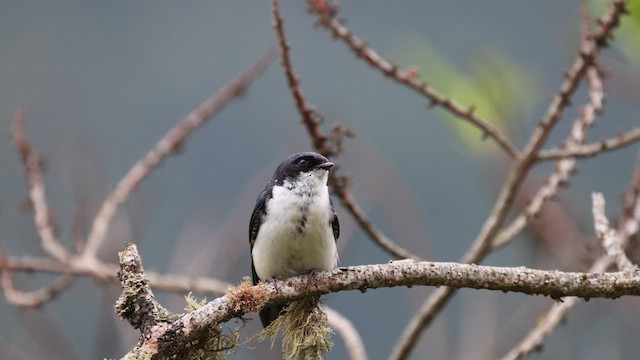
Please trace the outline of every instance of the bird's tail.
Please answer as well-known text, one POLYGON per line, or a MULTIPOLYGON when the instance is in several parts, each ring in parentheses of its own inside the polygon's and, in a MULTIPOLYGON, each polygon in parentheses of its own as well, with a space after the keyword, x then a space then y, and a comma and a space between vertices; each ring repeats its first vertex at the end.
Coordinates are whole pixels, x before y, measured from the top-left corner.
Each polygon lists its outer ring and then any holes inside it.
POLYGON ((265 328, 271 324, 279 315, 285 309, 286 305, 270 305, 272 306, 267 306, 261 310, 259 314, 263 327, 265 328))

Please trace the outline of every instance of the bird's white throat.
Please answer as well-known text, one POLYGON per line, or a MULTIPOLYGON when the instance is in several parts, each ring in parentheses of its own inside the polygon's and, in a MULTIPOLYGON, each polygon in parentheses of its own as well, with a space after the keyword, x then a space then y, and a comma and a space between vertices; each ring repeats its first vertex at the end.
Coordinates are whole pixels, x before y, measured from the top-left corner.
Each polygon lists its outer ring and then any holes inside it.
POLYGON ((334 269, 337 265, 337 250, 331 222, 333 216, 327 184, 328 171, 318 169, 308 172, 299 174, 293 181, 285 180, 282 185, 275 185, 272 190, 272 196, 267 202, 266 215, 258 233, 252 252, 256 272, 260 279, 269 279, 277 276, 285 278, 302 274, 314 270, 322 271, 334 269))

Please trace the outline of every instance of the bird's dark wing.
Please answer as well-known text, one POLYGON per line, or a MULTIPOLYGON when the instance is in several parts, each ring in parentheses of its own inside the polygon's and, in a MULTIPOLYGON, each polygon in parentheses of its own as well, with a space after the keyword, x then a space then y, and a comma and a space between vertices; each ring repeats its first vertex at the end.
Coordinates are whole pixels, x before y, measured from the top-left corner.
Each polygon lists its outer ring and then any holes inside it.
MULTIPOLYGON (((252 251, 259 229, 263 222, 266 212, 266 204, 267 200, 271 197, 271 191, 269 188, 265 188, 259 195, 256 201, 255 207, 253 212, 251 216, 249 231, 250 251, 252 251)), ((260 279, 258 277, 255 271, 252 254, 251 255, 252 278, 254 285, 258 283, 260 279)))
MULTIPOLYGON (((263 222, 266 214, 266 203, 272 196, 272 188, 268 186, 267 188, 260 193, 257 199, 254 210, 251 216, 249 231, 249 238, 251 251, 252 251, 259 229, 263 222)), ((260 311, 259 315, 262 323, 265 328, 278 317, 280 313, 285 306, 283 305, 274 305, 270 306, 267 306, 260 311)), ((260 280, 255 270, 252 253, 251 254, 251 267, 253 284, 256 285, 260 280)))
POLYGON ((333 215, 330 221, 333 231, 334 237, 334 239, 337 243, 337 240, 340 234, 340 230, 339 221, 332 201, 330 197, 330 202, 331 208, 333 215))

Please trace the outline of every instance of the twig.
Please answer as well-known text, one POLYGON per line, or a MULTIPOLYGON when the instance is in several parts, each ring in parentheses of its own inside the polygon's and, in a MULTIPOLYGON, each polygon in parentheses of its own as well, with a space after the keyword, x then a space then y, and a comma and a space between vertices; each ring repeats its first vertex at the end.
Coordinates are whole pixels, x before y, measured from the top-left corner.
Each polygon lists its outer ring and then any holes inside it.
MULTIPOLYGON (((501 360, 512 360, 521 359, 528 354, 540 348, 543 342, 562 321, 577 302, 577 298, 571 297, 563 299, 562 303, 552 307, 544 317, 537 321, 537 325, 501 360)), ((625 199, 624 209, 637 209, 636 215, 638 215, 635 221, 636 227, 631 226, 627 227, 623 221, 620 222, 618 232, 622 248, 624 248, 637 229, 637 223, 640 219, 640 182, 640 157, 639 157, 630 186, 626 194, 625 199), (625 229, 632 230, 630 234, 625 229)), ((587 272, 602 272, 607 270, 613 261, 612 257, 606 255, 599 258, 587 272)), ((629 218, 622 211, 621 219, 629 218)), ((628 220, 633 223, 635 220, 628 220)))
POLYGON ((608 219, 606 218, 605 211, 605 200, 602 193, 593 193, 592 195, 594 224, 596 234, 600 240, 607 255, 608 255, 621 271, 632 271, 638 269, 629 259, 626 255, 622 244, 622 240, 614 229, 610 228, 608 219))
MULTIPOLYGON (((607 45, 613 30, 619 24, 620 16, 626 12, 624 0, 614 0, 609 10, 600 21, 601 28, 599 32, 583 42, 580 53, 567 73, 565 80, 551 102, 548 109, 539 126, 535 129, 517 162, 509 172, 491 212, 471 247, 463 257, 463 261, 469 263, 476 263, 482 260, 492 249, 492 244, 500 228, 503 224, 519 187, 533 163, 537 155, 576 89, 587 70, 589 66, 593 65, 600 48, 607 45)), ((450 288, 441 288, 433 292, 410 322, 401 335, 392 352, 390 359, 406 359, 424 330, 452 296, 455 290, 450 288)))
MULTIPOLYGON (((577 302, 577 298, 571 297, 563 299, 562 303, 553 306, 544 317, 537 319, 537 325, 510 351, 501 360, 512 360, 521 359, 532 352, 540 349, 544 341, 558 325, 562 322, 566 315, 573 307, 577 302)), ((588 77, 590 88, 590 103, 593 105, 600 104, 600 106, 594 106, 590 109, 586 106, 582 118, 587 120, 602 110, 602 103, 604 96, 601 79, 595 65, 588 70, 588 77)), ((581 1, 581 19, 583 40, 591 34, 589 15, 586 1, 581 1)), ((605 271, 610 266, 611 258, 604 255, 594 263, 588 272, 600 272, 605 271)), ((558 162, 558 165, 564 164, 573 169, 575 165, 575 159, 566 159, 558 162)), ((584 138, 584 133, 582 138, 576 138, 572 130, 574 144, 580 144, 580 141, 576 141, 584 138)), ((502 242, 510 241, 509 236, 503 236, 502 242)), ((620 240, 624 243, 628 242, 628 237, 624 237, 620 240)), ((636 197, 631 200, 634 203, 640 199, 636 197)), ((636 170, 640 175, 640 166, 636 170)), ((500 245, 498 241, 493 245, 500 245)), ((536 213, 541 210, 537 208, 536 213)), ((578 125, 575 122, 574 128, 578 125)), ((628 196, 625 200, 629 200, 628 196)))
MULTIPOLYGON (((557 161, 555 167, 555 171, 546 179, 545 183, 532 198, 529 203, 513 221, 501 231, 499 235, 495 238, 492 244, 492 250, 498 249, 508 244, 520 234, 532 219, 536 217, 541 211, 546 201, 555 197, 560 187, 568 182, 570 176, 575 172, 576 166, 576 162, 575 158, 565 158, 557 161)), ((602 110, 604 106, 604 88, 601 76, 595 67, 591 67, 587 73, 587 78, 589 85, 589 100, 583 108, 582 115, 574 121, 569 136, 565 142, 566 149, 574 149, 580 146, 586 137, 587 130, 595 123, 597 116, 602 110)))
POLYGON ((60 242, 55 233, 55 225, 53 219, 53 214, 47 202, 44 182, 43 177, 43 161, 39 153, 32 147, 27 138, 24 130, 25 124, 25 109, 21 106, 17 111, 11 130, 11 132, 15 145, 21 156, 22 161, 24 165, 25 173, 29 187, 29 193, 30 199, 34 212, 34 222, 43 248, 50 256, 63 263, 68 261, 70 255, 65 248, 60 242))
POLYGON ((119 182, 114 190, 105 200, 98 211, 93 221, 83 254, 84 259, 90 259, 94 257, 104 241, 109 224, 117 212, 120 205, 127 201, 133 191, 137 188, 141 181, 167 157, 175 152, 181 147, 188 137, 196 129, 211 118, 233 99, 243 94, 251 83, 262 74, 274 57, 274 52, 271 47, 252 65, 235 79, 221 87, 215 94, 203 102, 185 118, 161 138, 128 172, 119 182))
MULTIPOLYGON (((20 257, 9 257, 0 262, 0 270, 7 270, 12 271, 53 273, 66 274, 74 276, 86 276, 93 277, 101 281, 110 282, 114 282, 118 281, 116 275, 119 268, 118 264, 103 263, 101 262, 94 266, 85 267, 77 265, 80 263, 72 261, 68 264, 62 264, 52 259, 26 256, 20 257)), ((207 293, 217 295, 224 294, 232 285, 232 284, 213 278, 207 277, 199 277, 160 273, 152 271, 145 271, 150 285, 154 290, 179 293, 187 293, 191 291, 198 293, 207 293)))
POLYGON ((17 307, 24 308, 35 308, 39 307, 46 302, 52 299, 72 284, 76 278, 68 274, 64 274, 50 284, 33 291, 25 292, 17 290, 14 285, 12 277, 12 271, 5 266, 7 260, 0 248, 0 285, 6 298, 8 303, 17 307))
POLYGON ((420 257, 401 247, 396 244, 391 240, 369 220, 365 213, 362 210, 353 196, 348 189, 346 184, 338 184, 335 180, 333 183, 332 181, 334 192, 341 200, 342 205, 348 210, 363 231, 380 247, 392 255, 397 259, 408 259, 421 260, 420 257))
POLYGON ((332 308, 324 307, 323 309, 327 315, 329 324, 343 339, 351 360, 367 360, 368 358, 366 353, 366 349, 358 331, 350 320, 332 308))
MULTIPOLYGON (((289 46, 286 40, 284 28, 277 0, 271 0, 274 27, 280 48, 281 62, 288 81, 288 85, 296 104, 297 109, 310 137, 315 150, 328 157, 337 156, 340 152, 340 146, 336 141, 336 149, 332 148, 327 141, 328 137, 321 131, 317 111, 309 106, 301 90, 298 78, 295 73, 289 55, 289 46)), ((419 260, 417 256, 397 245, 376 228, 361 209, 356 201, 348 190, 348 181, 342 177, 342 181, 331 173, 330 183, 334 192, 340 199, 343 205, 350 213, 359 225, 371 239, 383 249, 398 259, 409 258, 419 260)))
MULTIPOLYGON (((577 304, 578 298, 574 297, 566 297, 562 299, 562 303, 554 304, 550 310, 543 316, 536 319, 536 326, 511 350, 500 360, 519 360, 523 358, 528 354, 540 349, 545 340, 559 325, 565 318, 567 313, 577 304)), ((606 271, 611 264, 611 258, 607 256, 603 256, 598 259, 588 271, 590 273, 596 273, 606 271)), ((622 240, 626 243, 626 239, 622 240)))
POLYGON ((321 131, 319 127, 321 122, 320 117, 316 110, 309 105, 304 96, 300 87, 299 79, 294 72, 289 54, 289 50, 290 46, 287 42, 283 25, 283 20, 280 14, 278 0, 272 0, 271 3, 273 22, 273 26, 276 33, 280 50, 281 62, 287 80, 288 86, 291 91, 296 107, 301 116, 301 120, 307 129, 312 139, 314 148, 319 152, 328 157, 335 155, 337 154, 327 142, 327 137, 321 131))
POLYGON ((573 146, 572 148, 560 149, 553 149, 541 150, 536 160, 544 160, 559 159, 571 157, 578 158, 591 157, 604 152, 616 150, 633 144, 640 141, 640 127, 638 127, 609 138, 597 142, 586 144, 573 146))
POLYGON ((317 24, 331 31, 334 38, 340 40, 359 58, 363 60, 373 68, 378 70, 384 75, 400 84, 405 86, 426 98, 432 106, 439 106, 461 120, 466 121, 481 130, 483 137, 488 137, 494 139, 512 159, 518 159, 519 151, 499 129, 486 120, 474 113, 475 106, 470 106, 467 110, 451 99, 440 94, 435 90, 428 86, 426 82, 419 79, 414 71, 407 71, 399 69, 397 65, 379 55, 368 46, 366 42, 356 36, 339 21, 334 18, 338 10, 329 4, 328 1, 309 0, 310 9, 318 16, 317 24))
POLYGON ((69 287, 74 282, 75 277, 67 275, 63 275, 50 284, 37 290, 25 292, 15 289, 10 272, 4 271, 1 275, 1 282, 3 291, 7 300, 11 305, 22 308, 37 308, 54 298, 69 287))

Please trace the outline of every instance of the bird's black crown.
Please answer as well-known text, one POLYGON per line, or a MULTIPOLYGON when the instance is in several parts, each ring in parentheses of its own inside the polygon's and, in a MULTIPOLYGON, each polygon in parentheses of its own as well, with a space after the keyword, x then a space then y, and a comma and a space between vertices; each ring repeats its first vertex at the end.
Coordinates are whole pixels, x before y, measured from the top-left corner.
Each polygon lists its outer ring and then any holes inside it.
POLYGON ((311 171, 317 169, 324 169, 329 170, 334 164, 330 162, 327 158, 320 154, 313 152, 301 152, 292 155, 283 160, 277 168, 274 174, 273 180, 275 184, 281 185, 285 179, 291 179, 297 177, 299 174, 311 171))

